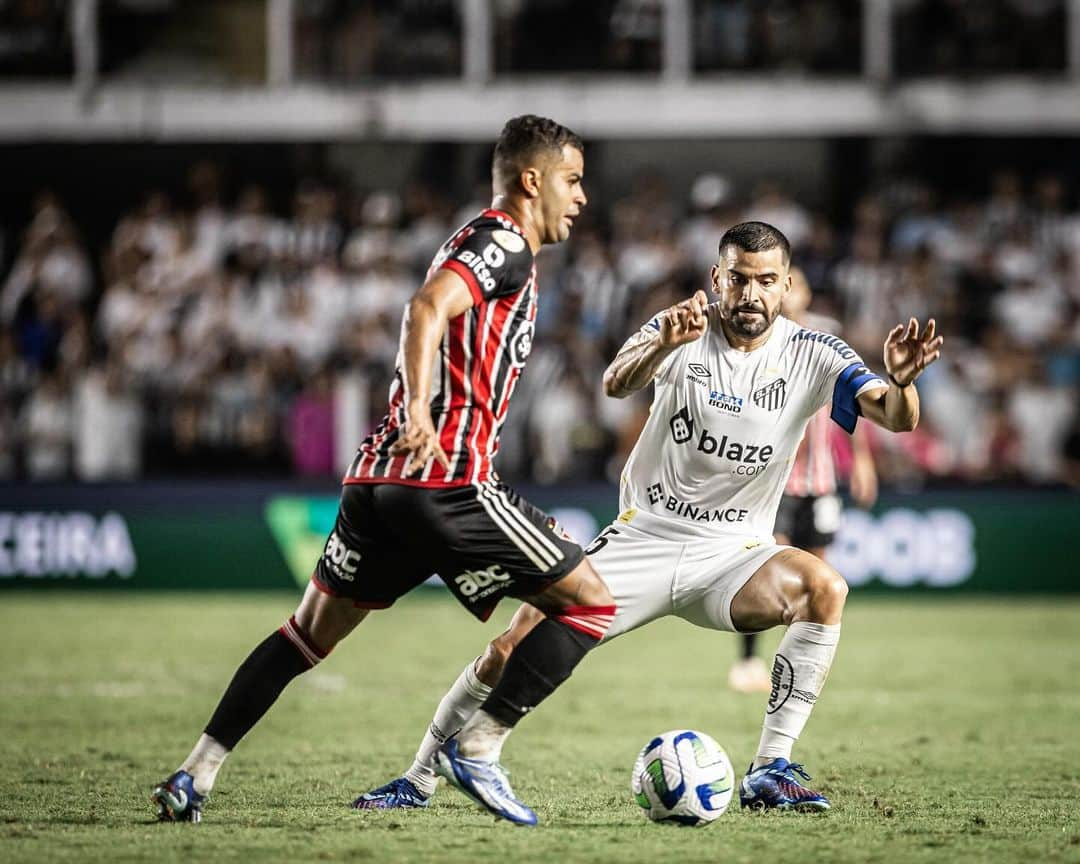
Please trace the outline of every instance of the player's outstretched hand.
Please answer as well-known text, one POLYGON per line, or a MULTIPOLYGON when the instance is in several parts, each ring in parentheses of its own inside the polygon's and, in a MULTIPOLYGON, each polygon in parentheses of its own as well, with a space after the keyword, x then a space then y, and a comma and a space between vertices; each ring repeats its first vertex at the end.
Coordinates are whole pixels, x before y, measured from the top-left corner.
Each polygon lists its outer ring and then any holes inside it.
POLYGON ((704 334, 707 328, 707 316, 705 310, 709 302, 704 292, 699 290, 689 299, 668 308, 661 318, 661 327, 660 338, 663 345, 673 347, 697 340, 704 334))
POLYGON ((407 456, 403 472, 406 477, 421 472, 433 457, 444 468, 449 469, 449 460, 441 446, 428 409, 424 408, 409 411, 400 436, 391 447, 389 452, 393 456, 407 456))
POLYGON ((884 361, 887 372, 899 386, 906 386, 914 381, 926 367, 938 359, 943 341, 943 336, 936 336, 936 323, 934 319, 929 320, 925 329, 920 337, 918 320, 912 317, 906 326, 902 324, 898 325, 889 333, 884 345, 884 361))

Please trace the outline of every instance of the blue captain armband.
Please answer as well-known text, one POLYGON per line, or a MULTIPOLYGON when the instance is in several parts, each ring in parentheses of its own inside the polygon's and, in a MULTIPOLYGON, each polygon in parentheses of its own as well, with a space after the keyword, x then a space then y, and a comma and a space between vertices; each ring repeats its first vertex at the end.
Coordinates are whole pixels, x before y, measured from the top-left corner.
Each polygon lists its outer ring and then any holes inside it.
POLYGON ((850 434, 854 432, 857 420, 862 413, 856 397, 860 390, 869 382, 876 382, 885 387, 889 386, 883 379, 860 362, 856 362, 844 369, 838 377, 834 386, 831 414, 831 419, 850 434))

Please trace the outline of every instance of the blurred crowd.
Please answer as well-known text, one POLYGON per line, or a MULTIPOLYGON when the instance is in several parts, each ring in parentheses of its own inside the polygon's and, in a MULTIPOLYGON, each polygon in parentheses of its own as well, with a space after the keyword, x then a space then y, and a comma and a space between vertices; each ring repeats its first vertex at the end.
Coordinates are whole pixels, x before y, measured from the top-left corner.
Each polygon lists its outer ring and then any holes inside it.
MULTIPOLYGON (((461 0, 293 0, 294 64, 300 79, 340 83, 461 75, 463 67, 464 26, 461 0)), ((257 82, 266 76, 265 46, 244 36, 264 27, 265 5, 244 0, 98 0, 99 68, 106 77, 211 81, 257 82)), ((985 74, 1011 72, 1062 74, 1067 66, 1066 0, 892 0, 893 50, 897 76, 985 74)), ((664 0, 491 0, 495 74, 594 71, 656 74, 662 66, 664 0)), ((862 71, 863 0, 691 0, 694 71, 801 72, 856 75, 862 71)), ((69 0, 0 0, 0 75, 28 78, 71 76, 74 64, 69 0)))
MULTIPOLYGON (((190 168, 183 205, 154 189, 118 221, 103 249, 90 249, 57 196, 42 191, 0 281, 0 477, 38 480, 130 478, 143 475, 219 472, 336 476, 354 442, 340 435, 362 435, 381 418, 397 346, 402 308, 423 277, 432 255, 452 230, 487 204, 482 191, 465 207, 416 182, 396 191, 345 192, 339 185, 310 179, 297 185, 288 213, 271 210, 265 189, 253 184, 226 198, 218 166, 202 162, 190 168)), ((816 294, 811 309, 838 319, 845 339, 879 369, 884 334, 897 321, 935 316, 946 339, 944 355, 921 379, 922 423, 914 434, 870 438, 885 481, 912 486, 936 478, 1080 483, 1080 213, 1070 207, 1074 194, 1054 175, 1028 182, 1002 171, 979 200, 942 200, 935 189, 916 179, 888 179, 858 201, 847 218, 830 220, 766 181, 741 189, 730 177, 703 174, 687 189, 673 189, 659 176, 643 173, 626 196, 591 203, 569 242, 540 252, 541 305, 536 346, 511 409, 497 465, 505 478, 546 483, 615 479, 647 412, 647 394, 623 401, 602 397, 601 372, 624 339, 651 314, 707 285, 718 238, 728 225, 748 217, 772 223, 785 231, 816 294)))

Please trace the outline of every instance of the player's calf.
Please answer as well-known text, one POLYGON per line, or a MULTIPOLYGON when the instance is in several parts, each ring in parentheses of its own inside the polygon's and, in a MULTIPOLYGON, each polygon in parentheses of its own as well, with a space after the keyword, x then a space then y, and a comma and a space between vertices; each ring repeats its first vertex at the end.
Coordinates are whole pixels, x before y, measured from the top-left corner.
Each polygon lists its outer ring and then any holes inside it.
POLYGON ((545 611, 546 615, 513 650, 498 683, 484 704, 465 725, 460 734, 439 748, 437 770, 495 815, 514 821, 522 821, 513 813, 522 803, 507 797, 505 778, 496 768, 504 741, 522 717, 529 713, 569 677, 575 667, 603 637, 615 616, 616 607, 608 589, 586 561, 582 561, 572 572, 529 602, 545 611), (493 766, 491 771, 476 768, 480 763, 493 766))
POLYGON ((603 637, 615 616, 616 607, 609 590, 587 561, 583 560, 569 574, 528 602, 546 613, 516 645, 507 661, 501 678, 482 707, 463 728, 459 740, 461 754, 466 757, 497 760, 504 740, 519 720, 538 705, 570 676, 574 668, 603 637))
POLYGON ((352 603, 320 593, 314 585, 310 585, 296 613, 258 645, 238 668, 193 750, 177 772, 155 788, 153 796, 160 813, 174 809, 167 794, 177 777, 190 777, 191 793, 198 795, 200 815, 203 801, 208 797, 219 771, 228 755, 263 716, 291 680, 312 668, 324 659, 337 642, 368 614, 366 610, 354 608, 352 603))

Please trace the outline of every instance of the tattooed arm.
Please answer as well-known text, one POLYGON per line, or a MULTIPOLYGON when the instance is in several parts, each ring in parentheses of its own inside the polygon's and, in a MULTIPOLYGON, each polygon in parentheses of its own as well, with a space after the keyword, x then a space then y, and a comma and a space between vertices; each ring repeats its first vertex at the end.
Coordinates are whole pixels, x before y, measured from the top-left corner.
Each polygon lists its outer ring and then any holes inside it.
POLYGON ((706 299, 704 292, 698 291, 690 298, 665 310, 655 319, 660 327, 654 331, 643 329, 627 340, 604 373, 604 390, 609 397, 625 398, 651 382, 667 357, 681 345, 697 340, 707 330, 706 299))

